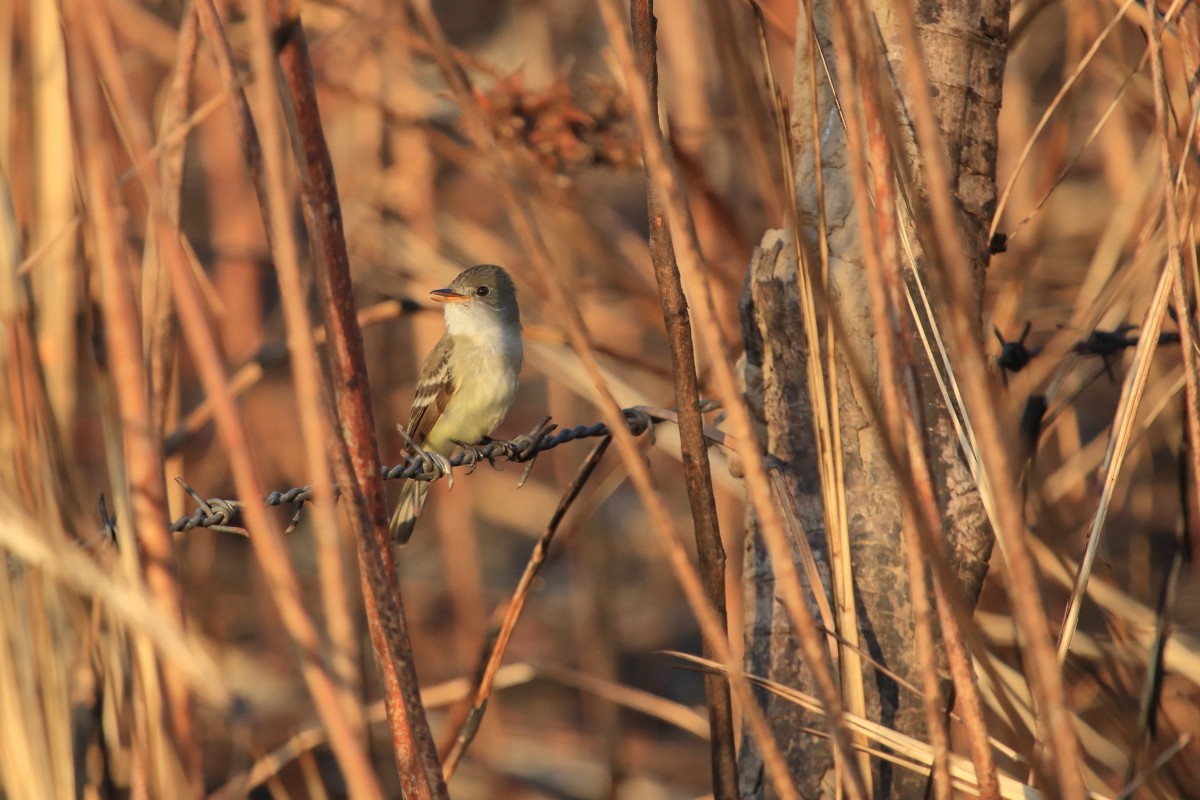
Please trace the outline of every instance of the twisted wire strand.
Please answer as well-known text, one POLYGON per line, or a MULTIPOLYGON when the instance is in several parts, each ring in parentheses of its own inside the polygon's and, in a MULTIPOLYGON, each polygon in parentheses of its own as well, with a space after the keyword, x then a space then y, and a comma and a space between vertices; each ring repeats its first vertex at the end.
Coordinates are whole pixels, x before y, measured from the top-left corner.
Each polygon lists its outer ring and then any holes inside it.
MULTIPOLYGON (((495 465, 496 460, 532 464, 539 453, 573 441, 610 435, 609 427, 601 422, 557 430, 557 426, 547 418, 530 432, 508 440, 492 440, 482 445, 459 448, 449 460, 451 467, 465 466, 472 471, 481 460, 495 465)), ((199 506, 194 513, 176 519, 170 526, 170 532, 184 532, 199 528, 220 528, 230 526, 238 516, 243 505, 242 501, 219 498, 204 500, 197 498, 199 506)), ((399 464, 382 467, 383 480, 409 479, 431 482, 446 477, 421 453, 415 453, 399 464)), ((645 408, 635 407, 622 410, 631 434, 636 436, 649 435, 653 443, 654 425, 669 419, 654 415, 645 408)), ((306 502, 312 498, 312 486, 302 486, 270 492, 264 500, 265 505, 272 506, 306 502)), ((701 401, 701 412, 709 412, 720 406, 714 401, 701 401)))

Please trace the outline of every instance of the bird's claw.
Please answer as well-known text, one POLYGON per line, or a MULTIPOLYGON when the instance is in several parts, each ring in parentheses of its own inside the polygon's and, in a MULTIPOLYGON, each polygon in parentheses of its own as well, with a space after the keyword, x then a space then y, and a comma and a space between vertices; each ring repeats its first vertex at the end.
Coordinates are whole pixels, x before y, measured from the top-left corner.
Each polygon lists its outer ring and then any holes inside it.
POLYGON ((452 470, 452 466, 447 458, 439 453, 424 450, 419 452, 426 467, 426 471, 436 473, 435 479, 445 477, 451 490, 454 484, 454 476, 452 470))
POLYGON ((493 457, 484 452, 478 445, 455 439, 452 439, 453 442, 462 449, 464 456, 463 466, 468 467, 468 474, 472 474, 481 460, 487 460, 495 466, 493 457))
POLYGON ((493 442, 503 453, 505 458, 510 461, 518 461, 520 456, 520 448, 513 442, 505 440, 497 440, 493 442))
POLYGON ((484 437, 481 443, 491 448, 495 448, 489 453, 484 455, 494 469, 502 469, 496 462, 497 455, 494 449, 498 449, 505 460, 516 462, 519 461, 520 449, 518 445, 511 441, 499 439, 494 439, 490 437, 484 437))

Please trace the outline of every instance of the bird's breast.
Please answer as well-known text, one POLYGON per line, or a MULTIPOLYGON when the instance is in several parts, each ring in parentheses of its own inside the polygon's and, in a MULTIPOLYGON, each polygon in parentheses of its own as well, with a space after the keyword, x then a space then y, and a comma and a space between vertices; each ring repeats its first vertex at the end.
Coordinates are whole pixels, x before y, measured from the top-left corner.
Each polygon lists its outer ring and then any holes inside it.
POLYGON ((492 433, 505 416, 515 397, 522 358, 518 339, 515 353, 505 342, 457 340, 452 366, 456 389, 441 417, 426 439, 426 447, 447 453, 453 450, 455 440, 473 443, 492 433))

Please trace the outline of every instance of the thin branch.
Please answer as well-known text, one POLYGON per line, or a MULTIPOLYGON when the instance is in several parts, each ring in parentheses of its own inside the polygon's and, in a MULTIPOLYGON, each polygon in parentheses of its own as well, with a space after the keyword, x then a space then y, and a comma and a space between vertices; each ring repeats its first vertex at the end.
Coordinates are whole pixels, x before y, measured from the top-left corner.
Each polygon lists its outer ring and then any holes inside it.
MULTIPOLYGON (((289 366, 291 357, 285 344, 275 341, 265 344, 230 377, 230 385, 235 397, 239 397, 259 382, 269 370, 289 366)), ((189 438, 201 430, 212 420, 213 414, 211 404, 206 398, 185 415, 175 428, 163 438, 163 446, 166 456, 175 455, 185 446, 189 438)), ((431 312, 435 310, 421 305, 408 297, 383 301, 359 310, 358 325, 364 327, 418 312, 431 312)), ((317 345, 324 345, 326 338, 324 326, 318 325, 312 329, 312 340, 317 345)))
MULTIPOLYGON (((271 246, 287 334, 287 342, 306 464, 317 499, 332 498, 331 455, 327 449, 331 428, 319 361, 307 304, 306 292, 292 218, 292 198, 286 186, 286 152, 283 147, 284 128, 281 116, 279 87, 274 81, 260 80, 253 82, 263 135, 260 199, 265 195, 267 206, 262 209, 269 225, 271 246)), ((330 665, 344 692, 343 700, 351 721, 365 742, 367 730, 355 692, 361 681, 358 668, 359 636, 349 608, 345 547, 332 503, 317 503, 313 535, 322 604, 330 646, 330 665)), ((264 77, 273 73, 272 32, 266 9, 262 3, 251 3, 249 11, 253 62, 257 74, 264 77)))
MULTIPOLYGON (((88 203, 96 245, 100 298, 111 378, 115 387, 126 468, 126 486, 133 515, 131 530, 155 605, 165 616, 182 626, 186 621, 178 581, 173 541, 160 524, 167 507, 161 447, 157 435, 144 358, 141 319, 120 220, 110 153, 106 148, 109 138, 96 72, 102 75, 123 129, 145 143, 151 139, 145 125, 135 125, 128 85, 124 85, 106 6, 89 5, 87 20, 81 17, 82 4, 72 5, 66 19, 76 45, 70 60, 72 97, 77 117, 78 139, 82 144, 88 203)), ((187 785, 197 791, 202 785, 202 768, 188 688, 178 671, 163 668, 162 672, 169 708, 165 716, 186 771, 187 785)), ((138 659, 148 674, 156 671, 151 659, 138 659)), ((152 674, 141 675, 150 687, 158 679, 152 674)), ((160 791, 170 791, 171 783, 159 786, 160 791)))
MULTIPOLYGON (((683 464, 694 529, 700 573, 710 600, 721 624, 727 628, 725 589, 725 556, 720 533, 699 399, 699 391, 689 314, 663 202, 656 184, 652 162, 646 160, 648 218, 650 222, 649 247, 669 342, 683 464)), ((718 675, 705 675, 705 687, 712 737, 712 791, 717 800, 732 800, 737 797, 737 764, 733 725, 733 713, 728 683, 718 675)), ((645 80, 657 125, 658 85, 656 26, 652 0, 631 0, 630 11, 634 46, 640 71, 645 80)), ((711 641, 704 640, 704 656, 715 658, 711 641)))
POLYGON ((369 390, 362 334, 357 322, 347 249, 331 159, 317 103, 311 60, 297 4, 289 4, 282 12, 276 3, 271 3, 279 50, 278 60, 285 110, 300 177, 302 208, 329 340, 326 352, 340 430, 340 457, 334 459, 339 482, 352 490, 352 520, 356 535, 366 616, 387 702, 392 739, 403 795, 412 800, 448 797, 434 743, 421 701, 409 634, 392 555, 369 390))
POLYGON ((551 544, 565 515, 596 468, 612 440, 611 435, 605 435, 594 446, 582 463, 564 493, 532 552, 519 582, 508 605, 502 622, 495 636, 479 672, 479 679, 466 712, 457 725, 458 733, 442 767, 446 780, 450 779, 478 730, 505 653, 534 582, 546 559, 551 544))
MULTIPOLYGON (((512 223, 547 294, 550 306, 558 311, 572 345, 594 385, 597 405, 610 425, 618 425, 622 415, 600 367, 581 312, 557 271, 527 198, 516 191, 516 177, 500 150, 460 64, 453 60, 442 28, 427 3, 409 0, 404 5, 434 46, 434 57, 468 120, 468 131, 481 152, 489 155, 505 179, 497 181, 496 187, 511 214, 512 223)), ((628 430, 613 428, 614 442, 629 470, 630 479, 653 522, 652 530, 656 533, 704 636, 714 641, 722 662, 728 665, 731 688, 742 703, 747 727, 759 741, 771 782, 785 799, 796 796, 782 753, 728 644, 727 633, 717 618, 683 538, 628 430)), ((610 16, 606 13, 606 27, 625 44, 631 74, 637 77, 619 8, 610 16)), ((748 428, 742 442, 753 443, 753 432, 748 428)), ((602 3, 601 12, 613 11, 602 3)))
MULTIPOLYGON (((714 382, 725 405, 734 435, 744 444, 741 451, 750 503, 756 513, 788 617, 797 635, 806 664, 811 670, 822 701, 828 710, 827 720, 835 747, 844 755, 847 795, 854 799, 867 797, 865 780, 852 756, 850 735, 843 718, 843 703, 823 643, 803 594, 779 509, 772 497, 769 475, 749 411, 726 354, 729 350, 719 323, 703 257, 683 187, 663 144, 661 132, 654 124, 648 93, 637 67, 628 36, 620 23, 617 0, 600 1, 599 5, 608 34, 627 83, 646 158, 653 163, 669 216, 678 234, 675 241, 680 264, 695 295, 701 338, 712 361, 714 382)), ((785 766, 773 762, 775 754, 763 747, 764 765, 782 796, 791 797, 797 793, 785 766)), ((745 708, 748 716, 759 709, 745 708)))

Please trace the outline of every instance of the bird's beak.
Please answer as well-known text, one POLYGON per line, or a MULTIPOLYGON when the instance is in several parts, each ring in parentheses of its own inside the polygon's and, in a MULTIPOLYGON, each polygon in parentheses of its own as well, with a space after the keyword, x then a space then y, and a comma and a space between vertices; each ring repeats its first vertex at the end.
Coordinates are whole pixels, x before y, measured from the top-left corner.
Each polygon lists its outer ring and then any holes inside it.
POLYGON ((469 295, 460 294, 448 288, 444 288, 434 290, 430 292, 430 299, 439 303, 461 303, 469 301, 473 296, 469 295))

